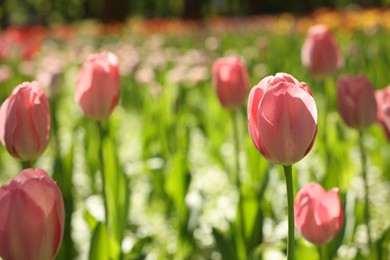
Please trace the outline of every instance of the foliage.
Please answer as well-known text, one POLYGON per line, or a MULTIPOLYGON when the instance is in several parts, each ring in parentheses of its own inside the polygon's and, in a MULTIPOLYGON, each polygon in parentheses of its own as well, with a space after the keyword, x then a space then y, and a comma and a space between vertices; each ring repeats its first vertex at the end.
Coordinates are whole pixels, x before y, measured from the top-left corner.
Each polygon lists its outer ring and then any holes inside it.
MULTIPOLYGON (((58 88, 50 98, 55 123, 49 148, 36 163, 56 179, 64 194, 67 209, 72 221, 71 234, 77 254, 76 259, 107 259, 111 257, 125 259, 142 259, 148 256, 160 259, 274 259, 285 254, 287 232, 285 191, 282 169, 265 161, 253 146, 247 131, 246 107, 238 111, 242 191, 244 215, 236 214, 238 203, 238 190, 234 180, 235 158, 230 114, 219 105, 210 80, 210 66, 217 57, 234 54, 243 58, 249 70, 251 86, 255 85, 264 77, 280 71, 287 72, 311 86, 319 111, 319 132, 313 149, 307 157, 297 164, 293 174, 296 190, 309 181, 320 182, 326 189, 339 186, 346 215, 343 229, 326 250, 330 259, 365 259, 369 257, 388 258, 390 241, 389 220, 390 145, 381 127, 377 124, 366 131, 363 139, 367 152, 368 173, 373 247, 368 251, 363 218, 364 194, 359 159, 358 134, 345 125, 338 114, 335 99, 335 84, 337 76, 328 78, 322 83, 312 78, 300 63, 300 51, 306 27, 298 28, 306 20, 294 21, 290 16, 281 18, 264 30, 265 20, 252 24, 236 22, 231 24, 222 19, 211 29, 194 30, 193 24, 159 23, 160 28, 176 28, 180 33, 156 33, 157 29, 136 21, 102 37, 97 24, 83 24, 79 27, 61 28, 54 34, 47 34, 33 60, 23 60, 17 55, 3 56, 1 70, 8 70, 9 76, 2 79, 1 100, 5 99, 13 87, 24 81, 40 77, 56 64, 61 64, 57 86, 46 83, 47 87, 58 88), (104 125, 106 133, 103 142, 108 195, 112 229, 111 234, 102 223, 104 214, 98 165, 99 131, 94 123, 83 117, 74 100, 75 80, 81 64, 89 53, 110 49, 120 58, 122 90, 120 104, 104 125), (239 227, 236 215, 245 219, 244 231, 239 227), (66 29, 71 30, 67 37, 58 37, 66 29)), ((335 34, 340 43, 346 63, 340 74, 365 74, 377 89, 385 87, 390 81, 389 75, 390 57, 387 28, 377 26, 340 30, 334 25, 335 34)), ((4 150, 0 149, 0 178, 2 183, 20 171, 21 165, 4 150)), ((318 259, 320 252, 297 234, 296 255, 306 259, 318 259)), ((69 256, 60 254, 58 259, 69 259, 69 256)))

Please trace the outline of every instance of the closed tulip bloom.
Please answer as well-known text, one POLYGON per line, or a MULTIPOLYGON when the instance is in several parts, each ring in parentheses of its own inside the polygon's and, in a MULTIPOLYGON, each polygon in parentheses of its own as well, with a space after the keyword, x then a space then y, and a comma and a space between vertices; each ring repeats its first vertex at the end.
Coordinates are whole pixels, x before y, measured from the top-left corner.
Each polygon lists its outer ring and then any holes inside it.
POLYGON ((0 188, 0 256, 5 260, 49 260, 54 259, 59 250, 62 241, 64 229, 64 206, 61 192, 55 183, 43 169, 25 169, 17 176, 12 179, 10 183, 5 185, 0 188))
POLYGON ((297 194, 294 205, 295 225, 304 238, 314 244, 318 245, 322 245, 330 241, 336 236, 343 224, 344 214, 337 187, 326 192, 319 184, 313 183, 309 183, 302 188, 297 194))
POLYGON ((376 116, 377 122, 381 124, 383 127, 388 138, 389 140, 390 138, 390 113, 389 109, 390 105, 390 86, 387 87, 379 90, 375 90, 375 95, 377 106, 377 112, 376 116))
POLYGON ((95 120, 101 120, 109 117, 117 104, 119 99, 120 85, 119 79, 118 60, 114 54, 109 52, 100 53, 91 55, 82 67, 77 82, 77 87, 75 95, 76 101, 82 110, 85 116, 95 120))
POLYGON ((330 75, 335 73, 339 70, 344 66, 344 61, 339 49, 336 39, 333 36, 330 30, 324 25, 313 25, 309 30, 308 35, 302 47, 301 53, 301 57, 303 65, 308 68, 310 73, 314 76, 318 77, 322 77, 330 75))
POLYGON ((212 70, 213 83, 219 100, 221 104, 224 108, 230 109, 234 109, 240 107, 244 103, 248 91, 249 79, 246 67, 237 57, 224 57, 216 60, 213 65, 212 70))
POLYGON ((5 100, 0 109, 0 139, 3 144, 11 155, 23 161, 29 161, 37 159, 43 152, 46 148, 49 142, 51 121, 50 110, 47 98, 40 83, 35 81, 23 83, 15 88, 11 95, 5 100))
POLYGON ((248 127, 250 135, 255 146, 265 158, 271 162, 287 166, 299 161, 312 149, 317 132, 317 111, 316 104, 313 98, 310 90, 306 83, 300 82, 289 74, 283 73, 278 73, 274 76, 269 76, 260 81, 258 85, 252 88, 248 100, 248 127))
POLYGON ((345 123, 352 128, 363 129, 368 127, 375 123, 377 114, 377 106, 374 89, 368 79, 362 75, 356 76, 344 76, 339 78, 337 84, 337 100, 339 112, 345 123))

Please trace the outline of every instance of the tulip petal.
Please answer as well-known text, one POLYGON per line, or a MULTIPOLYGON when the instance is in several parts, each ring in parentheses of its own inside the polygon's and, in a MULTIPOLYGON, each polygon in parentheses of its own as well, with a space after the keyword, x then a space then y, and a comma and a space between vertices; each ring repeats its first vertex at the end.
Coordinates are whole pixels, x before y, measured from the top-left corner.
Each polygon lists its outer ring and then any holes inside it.
POLYGON ((332 189, 328 191, 329 192, 324 193, 320 200, 320 204, 325 208, 328 214, 329 231, 330 229, 334 232, 338 232, 338 231, 341 227, 343 219, 343 208, 341 207, 341 203, 337 187, 332 189))
POLYGON ((232 56, 234 57, 225 57, 217 59, 214 63, 212 68, 213 84, 217 94, 217 96, 222 106, 228 109, 234 109, 241 106, 247 94, 248 87, 249 83, 249 77, 245 65, 241 62, 239 58, 232 56))
POLYGON ((375 95, 372 85, 364 75, 353 76, 344 76, 339 78, 337 84, 337 99, 338 107, 341 117, 348 126, 358 129, 363 129, 368 127, 375 123, 377 114, 377 107, 375 95))
POLYGON ((39 154, 43 152, 49 143, 50 137, 51 120, 50 109, 46 96, 41 85, 37 82, 31 82, 34 86, 34 106, 32 107, 31 116, 33 124, 31 130, 36 132, 38 136, 37 143, 37 147, 39 154))
POLYGON ((31 160, 35 158, 38 153, 40 154, 39 143, 39 134, 33 126, 34 124, 31 115, 35 105, 30 101, 35 98, 35 94, 26 83, 22 88, 19 89, 19 94, 15 95, 14 112, 15 118, 17 118, 17 126, 13 132, 14 142, 14 150, 15 154, 23 160, 31 160))
POLYGON ((9 99, 6 99, 3 103, 0 108, 0 140, 5 147, 5 127, 7 118, 9 103, 9 99))
POLYGON ((311 147, 317 131, 317 110, 313 97, 301 88, 293 84, 282 82, 266 91, 259 105, 257 117, 258 121, 259 138, 263 144, 260 149, 267 158, 272 162, 285 165, 290 165, 298 161, 303 158, 311 147))
POLYGON ((319 184, 313 183, 309 183, 302 188, 297 195, 294 204, 294 209, 295 223, 297 228, 304 237, 309 241, 317 245, 321 245, 330 241, 339 231, 343 222, 343 208, 338 193, 338 189, 334 188, 327 192, 319 184))
POLYGON ((13 253, 14 259, 25 259, 38 260, 39 252, 37 252, 41 245, 43 236, 43 231, 42 233, 44 222, 43 213, 34 201, 33 201, 20 190, 15 190, 12 194, 12 209, 9 214, 8 223, 7 223, 11 228, 7 228, 10 249, 13 253))
POLYGON ((54 181, 53 182, 46 172, 41 169, 25 169, 8 184, 1 187, 0 192, 0 256, 6 259, 52 260, 57 253, 61 244, 64 230, 64 207, 61 193, 54 181))
POLYGON ((12 203, 10 194, 6 192, 6 187, 2 187, 0 190, 0 256, 1 256, 6 259, 10 259, 11 257, 8 252, 9 252, 9 237, 7 233, 7 230, 9 218, 9 213, 11 206, 12 203))
POLYGON ((119 76, 116 61, 109 53, 93 54, 83 66, 80 72, 77 82, 77 87, 75 95, 76 102, 78 103, 86 116, 96 120, 100 120, 106 118, 111 114, 119 99, 119 93, 120 89, 119 82, 119 76))
POLYGON ((336 40, 333 36, 328 28, 324 25, 314 25, 309 29, 308 36, 305 41, 302 47, 301 53, 301 57, 302 63, 305 67, 309 68, 310 73, 311 73, 315 76, 322 77, 334 73, 338 70, 343 67, 344 63, 343 57, 342 57, 336 40))
POLYGON ((262 88, 258 87, 254 87, 251 91, 248 98, 247 114, 248 118, 248 129, 253 142, 255 146, 259 151, 261 146, 260 144, 258 125, 257 112, 260 101, 264 94, 264 90, 262 88))

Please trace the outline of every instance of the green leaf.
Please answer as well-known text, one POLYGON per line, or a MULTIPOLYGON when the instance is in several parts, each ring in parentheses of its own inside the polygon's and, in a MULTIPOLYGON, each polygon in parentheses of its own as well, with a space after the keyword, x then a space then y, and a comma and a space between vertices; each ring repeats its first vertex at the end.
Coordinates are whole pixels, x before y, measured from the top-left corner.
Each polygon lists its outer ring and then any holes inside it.
POLYGON ((84 219, 86 222, 88 226, 91 231, 95 229, 97 224, 99 223, 92 215, 88 210, 85 210, 83 214, 84 219))
POLYGON ((147 237, 141 238, 136 241, 132 248, 130 252, 125 255, 124 256, 124 260, 132 260, 145 259, 146 255, 146 254, 144 251, 144 246, 152 242, 152 237, 148 236, 147 237))
POLYGON ((256 248, 262 242, 263 238, 263 215, 262 210, 256 198, 249 199, 251 200, 245 199, 244 202, 244 209, 245 227, 245 231, 246 237, 245 237, 247 252, 250 252, 256 248))
POLYGON ((91 240, 91 242, 89 254, 89 260, 106 260, 110 259, 110 248, 109 239, 106 228, 104 224, 100 222, 98 222, 94 230, 91 240))
POLYGON ((222 232, 217 229, 213 228, 212 231, 213 236, 215 240, 218 251, 222 254, 222 259, 227 260, 233 260, 237 259, 237 255, 236 246, 233 237, 224 235, 222 232))
POLYGON ((169 172, 166 178, 165 187, 166 193, 172 200, 175 206, 178 215, 180 228, 180 234, 187 236, 191 236, 191 234, 187 234, 188 219, 189 215, 187 206, 185 202, 185 198, 188 191, 189 186, 191 178, 190 171, 189 173, 188 159, 186 155, 178 151, 172 158, 170 167, 168 169, 169 172))
POLYGON ((103 159, 104 161, 105 187, 107 203, 109 214, 107 221, 108 221, 109 232, 111 232, 120 245, 123 238, 123 233, 127 226, 127 218, 128 214, 130 193, 128 185, 129 181, 119 165, 119 161, 116 147, 114 144, 114 140, 107 134, 105 134, 103 140, 103 159))
POLYGON ((109 235, 106 227, 103 222, 98 222, 96 225, 92 235, 90 248, 89 255, 89 260, 116 260, 120 259, 120 246, 117 241, 113 237, 109 235))

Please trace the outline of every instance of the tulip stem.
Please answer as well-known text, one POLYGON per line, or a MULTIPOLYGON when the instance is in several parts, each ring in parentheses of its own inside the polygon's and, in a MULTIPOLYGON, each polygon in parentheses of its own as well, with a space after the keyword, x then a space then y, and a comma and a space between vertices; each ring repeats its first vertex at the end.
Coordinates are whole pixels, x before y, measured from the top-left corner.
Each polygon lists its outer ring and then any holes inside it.
POLYGON ((245 241, 245 227, 244 212, 242 200, 242 196, 240 172, 239 147, 239 137, 238 128, 237 115, 237 111, 235 110, 231 112, 232 117, 233 129, 233 134, 235 153, 236 180, 236 184, 238 189, 239 195, 238 205, 239 217, 238 215, 239 223, 243 240, 245 241))
POLYGON ((320 256, 320 260, 328 260, 327 249, 325 245, 320 246, 316 247, 318 248, 318 251, 320 256))
POLYGON ((295 227, 294 224, 294 204, 293 206, 294 200, 293 184, 292 175, 292 167, 293 166, 289 165, 287 166, 283 166, 286 180, 287 195, 288 213, 288 240, 287 255, 287 259, 289 260, 293 260, 294 258, 294 239, 295 241, 294 232, 295 227))
POLYGON ((105 215, 105 221, 107 229, 108 231, 109 215, 109 211, 108 207, 106 190, 105 173, 104 155, 103 151, 104 149, 103 144, 106 134, 103 123, 104 122, 98 121, 99 137, 99 162, 100 170, 102 185, 102 192, 104 205, 105 215))
POLYGON ((362 168, 362 174, 364 185, 365 194, 364 201, 364 219, 367 231, 368 245, 370 249, 372 245, 371 237, 371 234, 369 222, 370 218, 369 209, 369 198, 368 189, 367 170, 367 166, 366 155, 364 146, 363 141, 363 133, 360 129, 359 132, 359 145, 361 158, 362 168))
POLYGON ((34 166, 34 162, 32 161, 21 161, 22 168, 24 169, 33 168, 34 166))

